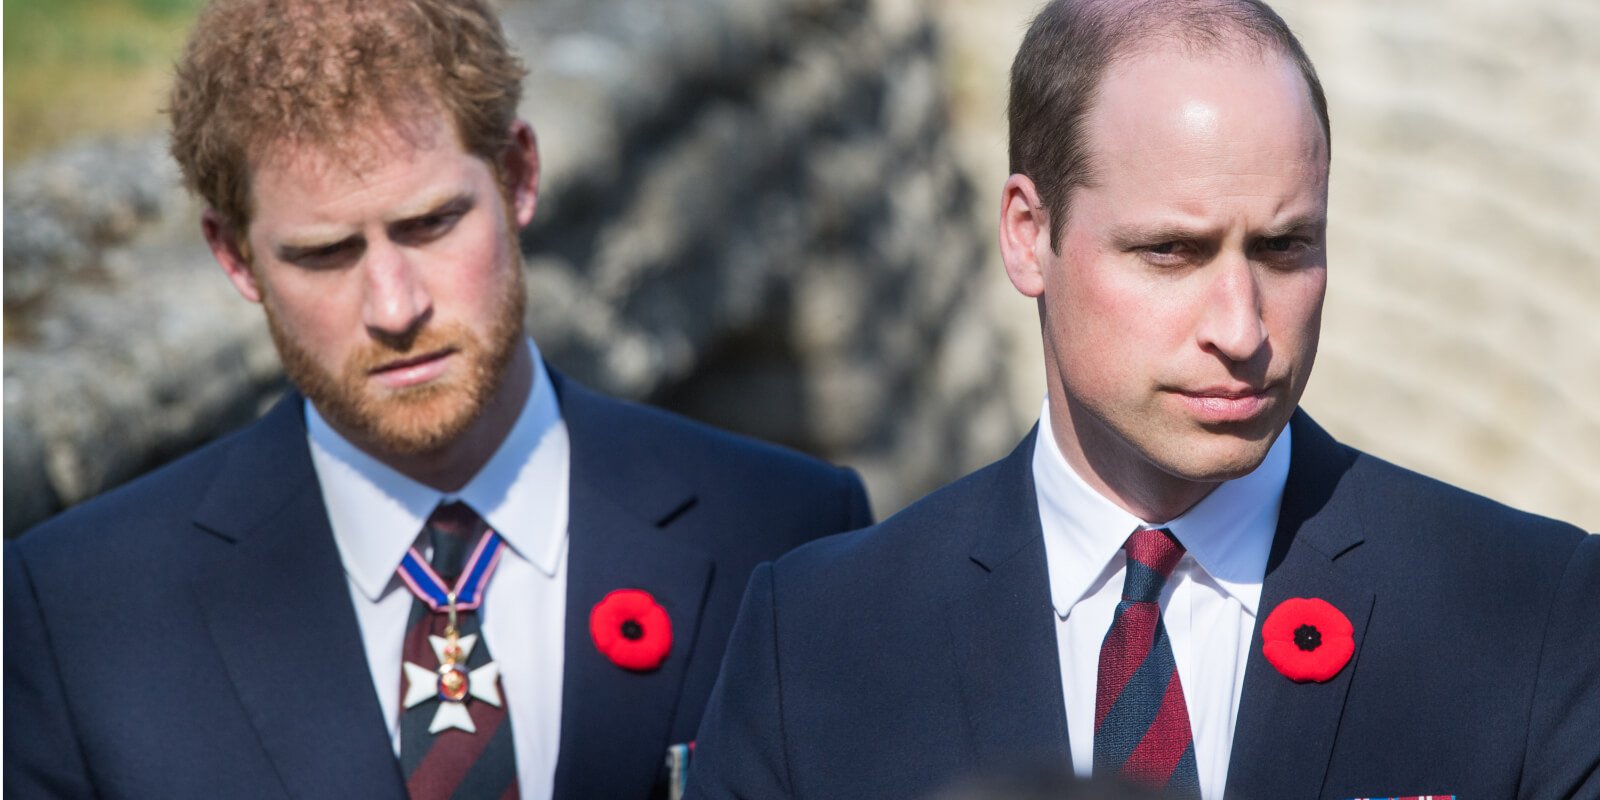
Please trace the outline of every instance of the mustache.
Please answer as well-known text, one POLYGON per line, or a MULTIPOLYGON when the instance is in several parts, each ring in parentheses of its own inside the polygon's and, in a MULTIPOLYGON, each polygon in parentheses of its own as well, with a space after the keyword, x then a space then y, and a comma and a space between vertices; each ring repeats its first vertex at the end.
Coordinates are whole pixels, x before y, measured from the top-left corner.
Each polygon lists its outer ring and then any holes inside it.
POLYGON ((346 374, 355 377, 362 377, 378 371, 402 365, 406 362, 442 352, 467 350, 472 337, 462 326, 429 326, 410 332, 406 336, 368 340, 349 356, 344 366, 346 374))

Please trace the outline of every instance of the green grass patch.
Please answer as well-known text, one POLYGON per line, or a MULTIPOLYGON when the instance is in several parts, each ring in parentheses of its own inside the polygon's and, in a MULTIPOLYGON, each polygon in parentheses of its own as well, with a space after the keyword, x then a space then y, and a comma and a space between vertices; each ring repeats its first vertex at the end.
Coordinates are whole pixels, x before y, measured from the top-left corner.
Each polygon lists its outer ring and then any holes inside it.
POLYGON ((4 150, 7 161, 59 145, 74 137, 146 129, 159 126, 173 63, 203 0, 4 0, 4 150))

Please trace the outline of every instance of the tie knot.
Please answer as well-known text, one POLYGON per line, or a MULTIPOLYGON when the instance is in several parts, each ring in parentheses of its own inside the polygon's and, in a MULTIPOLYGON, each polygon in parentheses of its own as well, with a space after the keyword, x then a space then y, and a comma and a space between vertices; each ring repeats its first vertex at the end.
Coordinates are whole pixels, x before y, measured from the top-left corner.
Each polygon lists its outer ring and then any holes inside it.
POLYGON ((438 506, 424 524, 432 551, 430 564, 438 575, 447 581, 453 580, 461 571, 468 553, 487 528, 486 522, 466 504, 458 501, 438 506))
POLYGON ((448 503, 441 503, 432 513, 426 522, 428 527, 448 536, 471 539, 480 534, 485 525, 481 517, 463 502, 455 501, 448 503))
POLYGON ((1124 546, 1127 556, 1127 571, 1122 599, 1140 602, 1157 602, 1166 581, 1185 552, 1183 547, 1167 529, 1142 529, 1129 536, 1124 546))

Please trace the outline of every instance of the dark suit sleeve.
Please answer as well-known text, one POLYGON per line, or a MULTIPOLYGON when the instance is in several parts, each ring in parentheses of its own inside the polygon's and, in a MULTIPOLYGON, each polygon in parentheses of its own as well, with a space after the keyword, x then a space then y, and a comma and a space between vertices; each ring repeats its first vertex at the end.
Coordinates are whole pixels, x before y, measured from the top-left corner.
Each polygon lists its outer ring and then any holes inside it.
POLYGON ((88 779, 85 762, 67 710, 58 668, 29 574, 17 547, 7 544, 4 555, 4 795, 21 798, 36 797, 68 798, 93 797, 95 793, 88 779))
POLYGON ((840 491, 846 512, 843 526, 839 528, 838 532, 852 531, 870 526, 874 521, 866 491, 858 473, 854 469, 844 468, 840 469, 841 481, 840 491))
POLYGON ((772 565, 768 562, 754 571, 735 623, 721 669, 698 734, 685 798, 736 798, 758 800, 791 796, 785 750, 776 641, 772 565))
POLYGON ((1535 690, 1519 798, 1526 800, 1595 800, 1600 797, 1600 623, 1595 622, 1600 611, 1600 536, 1590 535, 1579 544, 1566 567, 1547 626, 1535 690))

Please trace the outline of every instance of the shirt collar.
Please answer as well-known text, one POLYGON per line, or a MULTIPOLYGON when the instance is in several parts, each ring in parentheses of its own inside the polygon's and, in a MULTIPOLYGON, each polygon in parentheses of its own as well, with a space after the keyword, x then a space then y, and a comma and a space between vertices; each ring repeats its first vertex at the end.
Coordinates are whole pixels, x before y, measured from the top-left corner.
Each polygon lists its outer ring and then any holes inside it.
POLYGON ((459 491, 449 495, 410 479, 348 442, 323 419, 308 399, 305 406, 308 442, 336 543, 348 573, 362 593, 375 602, 388 590, 400 561, 416 539, 429 515, 441 501, 459 499, 477 511, 517 554, 535 564, 545 575, 555 575, 566 537, 570 445, 551 381, 532 338, 526 340, 535 367, 533 385, 510 432, 482 469, 459 491))
POLYGON ((1189 557, 1254 617, 1289 468, 1291 445, 1290 430, 1286 425, 1261 464, 1249 474, 1223 483, 1183 515, 1164 523, 1141 520, 1091 488, 1064 459, 1051 430, 1048 397, 1041 412, 1032 460, 1054 607, 1062 618, 1105 580, 1128 535, 1138 528, 1167 528, 1183 544, 1189 557))

